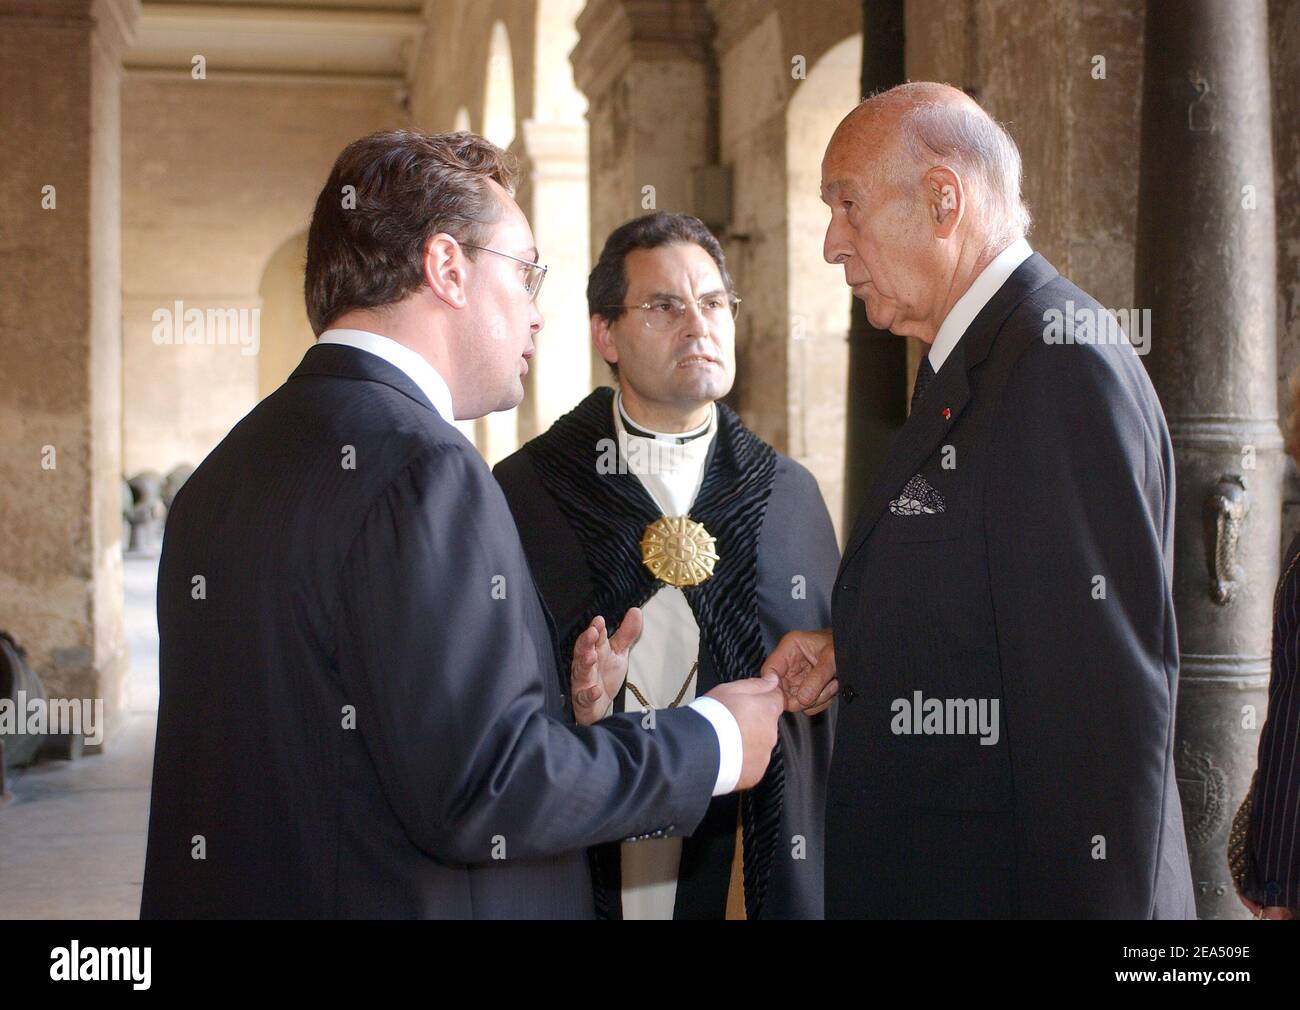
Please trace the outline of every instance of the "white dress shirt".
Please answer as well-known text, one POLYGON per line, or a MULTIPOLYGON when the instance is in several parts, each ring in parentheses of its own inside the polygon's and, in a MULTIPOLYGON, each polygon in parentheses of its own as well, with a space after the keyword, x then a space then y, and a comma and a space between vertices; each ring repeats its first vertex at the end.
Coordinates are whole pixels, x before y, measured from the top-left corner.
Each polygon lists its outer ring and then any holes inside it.
POLYGON ((451 393, 446 381, 424 357, 413 349, 390 338, 371 332, 352 329, 329 329, 320 335, 316 343, 345 345, 373 354, 392 364, 409 377, 426 396, 439 415, 447 422, 454 424, 454 414, 451 393))
POLYGON ((1033 251, 1026 240, 1021 238, 1011 244, 994 258, 976 278, 969 288, 954 305, 942 323, 928 353, 930 363, 936 375, 965 332, 978 314, 1021 264, 1032 255, 1033 251))

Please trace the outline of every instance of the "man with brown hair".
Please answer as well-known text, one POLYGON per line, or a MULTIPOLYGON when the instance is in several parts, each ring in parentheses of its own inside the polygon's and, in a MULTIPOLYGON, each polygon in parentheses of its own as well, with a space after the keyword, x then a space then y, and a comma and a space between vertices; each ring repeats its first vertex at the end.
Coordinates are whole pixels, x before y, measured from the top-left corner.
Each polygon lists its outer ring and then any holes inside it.
MULTIPOLYGON (((514 169, 507 155, 471 133, 427 136, 401 130, 363 138, 343 151, 318 199, 309 235, 305 286, 309 317, 320 338, 287 382, 241 421, 188 480, 169 513, 158 586, 161 695, 142 915, 148 917, 589 917, 595 912, 584 847, 621 838, 691 832, 715 795, 753 786, 765 772, 783 702, 773 679, 727 684, 647 728, 633 715, 578 728, 567 714, 550 619, 531 579, 509 508, 483 460, 450 422, 517 405, 541 317, 534 300, 545 273, 526 220, 508 191, 514 169)), ((600 634, 595 648, 602 671, 626 666, 629 642, 600 634)))

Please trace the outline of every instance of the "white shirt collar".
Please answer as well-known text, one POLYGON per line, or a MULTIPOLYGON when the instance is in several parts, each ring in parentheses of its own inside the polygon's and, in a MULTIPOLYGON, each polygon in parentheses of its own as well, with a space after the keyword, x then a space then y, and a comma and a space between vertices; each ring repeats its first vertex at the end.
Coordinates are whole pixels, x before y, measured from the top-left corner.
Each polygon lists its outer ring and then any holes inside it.
POLYGON ((649 436, 632 434, 626 427, 620 394, 616 394, 612 412, 620 453, 628 471, 636 475, 647 492, 666 516, 687 515, 703 482, 704 469, 710 446, 717 433, 717 404, 713 404, 709 419, 705 422, 706 433, 683 443, 677 441, 679 434, 652 432, 649 436))
POLYGON ((317 340, 317 344, 336 344, 352 347, 378 356, 403 372, 423 392, 442 419, 449 423, 454 423, 454 413, 450 389, 444 379, 424 357, 414 350, 390 338, 372 332, 353 329, 331 329, 322 333, 317 340))
MULTIPOLYGON (((624 406, 621 390, 616 390, 615 399, 620 427, 625 429, 629 425, 658 440, 678 444, 686 444, 703 436, 713 427, 716 416, 716 403, 712 404, 709 416, 703 424, 688 431, 669 433, 660 432, 642 425, 631 418, 624 406)), ((631 432, 628 433, 633 437, 640 437, 631 432)))
POLYGON ((1025 238, 1015 241, 995 257, 976 278, 969 288, 954 305, 942 323, 927 355, 936 374, 978 314, 1022 263, 1032 255, 1033 251, 1025 238))

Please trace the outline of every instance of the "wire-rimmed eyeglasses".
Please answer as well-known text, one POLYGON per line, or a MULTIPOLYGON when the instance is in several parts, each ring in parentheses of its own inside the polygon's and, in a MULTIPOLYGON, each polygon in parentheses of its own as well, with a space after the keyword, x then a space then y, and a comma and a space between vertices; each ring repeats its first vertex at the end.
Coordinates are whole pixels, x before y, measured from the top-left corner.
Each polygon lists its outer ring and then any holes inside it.
MULTIPOLYGON (((650 329, 662 332, 672 329, 684 319, 688 301, 672 296, 655 297, 641 304, 603 306, 607 309, 642 310, 645 314, 645 323, 650 329)), ((694 303, 702 316, 713 323, 721 322, 728 315, 733 321, 737 318, 741 299, 733 293, 720 291, 704 295, 694 303)))
POLYGON ((531 300, 536 300, 547 272, 548 267, 537 262, 528 260, 487 247, 469 243, 461 242, 460 246, 489 252, 515 261, 529 268, 524 281, 524 287, 531 300))

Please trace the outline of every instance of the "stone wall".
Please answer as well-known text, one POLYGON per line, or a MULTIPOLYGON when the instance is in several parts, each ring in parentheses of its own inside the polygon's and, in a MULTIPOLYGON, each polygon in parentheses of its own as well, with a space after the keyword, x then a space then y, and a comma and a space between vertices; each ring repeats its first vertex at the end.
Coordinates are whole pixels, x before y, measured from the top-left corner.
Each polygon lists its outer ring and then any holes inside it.
POLYGON ((468 127, 511 151, 520 162, 515 197, 529 221, 548 272, 539 303, 545 322, 525 384, 525 398, 518 408, 459 424, 492 464, 544 429, 590 390, 592 370, 584 292, 590 263, 586 102, 575 86, 567 55, 578 39, 574 24, 584 0, 538 0, 537 4, 494 0, 452 0, 438 5, 418 55, 411 95, 412 125, 432 133, 468 127))
POLYGON ((240 332, 240 340, 207 323, 207 311, 260 310, 262 280, 274 254, 306 229, 314 201, 337 155, 347 143, 372 131, 406 125, 407 117, 393 89, 384 85, 202 80, 129 73, 123 91, 122 211, 123 247, 124 464, 128 474, 147 467, 165 472, 182 461, 195 465, 264 394, 285 378, 308 344, 300 328, 285 329, 274 314, 269 326, 240 332), (204 343, 159 343, 168 337, 166 312, 175 317, 178 300, 184 312, 195 308, 205 314, 204 343), (258 368, 262 352, 277 363, 274 374, 258 368))
MULTIPOLYGON (((1295 124, 1300 123, 1300 5, 1284 0, 1271 0, 1269 7, 1271 47, 1272 101, 1278 297, 1278 414, 1284 434, 1288 431, 1288 418, 1295 412, 1296 398, 1289 385, 1292 380, 1300 384, 1300 208, 1300 128, 1295 124)), ((1288 461, 1284 489, 1284 516, 1279 551, 1284 552, 1295 535, 1300 532, 1300 474, 1293 459, 1288 461)))
POLYGON ((823 261, 822 246, 829 213, 820 200, 820 162, 831 133, 860 97, 861 5, 855 0, 817 5, 815 17, 807 7, 784 3, 710 4, 719 25, 716 44, 720 68, 720 159, 732 171, 732 214, 725 245, 733 275, 745 301, 738 329, 738 378, 732 399, 748 424, 770 443, 808 467, 818 481, 838 533, 842 534, 847 348, 851 296, 843 282, 842 270, 823 261))
POLYGON ((119 135, 118 101, 120 57, 137 11, 133 4, 114 0, 0 1, 0 135, 3 139, 6 185, 0 189, 0 214, 6 237, 0 248, 0 488, 0 627, 14 635, 52 695, 103 700, 109 723, 116 719, 125 664, 122 606, 120 463, 121 405, 119 135))

